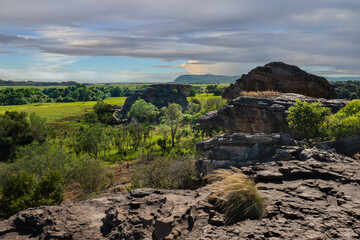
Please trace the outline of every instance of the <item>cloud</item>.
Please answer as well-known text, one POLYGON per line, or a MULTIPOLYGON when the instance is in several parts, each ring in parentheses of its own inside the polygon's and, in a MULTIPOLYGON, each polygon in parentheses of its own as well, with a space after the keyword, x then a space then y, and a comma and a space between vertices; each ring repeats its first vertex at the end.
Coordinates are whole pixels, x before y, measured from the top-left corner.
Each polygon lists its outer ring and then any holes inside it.
MULTIPOLYGON (((4 45, 28 50, 34 59, 34 65, 29 68, 37 71, 48 69, 59 71, 65 66, 84 58, 92 56, 120 56, 138 58, 151 58, 169 62, 181 60, 187 62, 180 65, 167 64, 167 68, 181 68, 194 74, 207 73, 237 75, 244 73, 254 67, 272 61, 282 61, 316 70, 316 67, 326 67, 331 70, 320 72, 327 74, 349 74, 360 75, 360 44, 360 2, 351 0, 305 0, 299 1, 277 0, 272 1, 264 0, 201 0, 197 1, 183 0, 139 0, 135 1, 125 0, 65 0, 56 2, 44 0, 14 0, 5 2, 0 9, 0 43, 4 45)), ((137 72, 136 77, 143 73, 137 72)), ((59 76, 70 76, 65 74, 59 76)))

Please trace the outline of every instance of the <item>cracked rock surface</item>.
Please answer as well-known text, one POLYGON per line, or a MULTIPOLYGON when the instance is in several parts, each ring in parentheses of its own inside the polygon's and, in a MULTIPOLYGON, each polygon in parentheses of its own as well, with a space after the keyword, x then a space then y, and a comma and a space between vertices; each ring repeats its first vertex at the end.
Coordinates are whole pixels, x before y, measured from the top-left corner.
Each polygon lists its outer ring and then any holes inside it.
POLYGON ((0 239, 205 239, 360 239, 360 167, 359 162, 351 158, 329 151, 314 149, 306 149, 295 159, 280 160, 241 167, 243 172, 255 179, 260 192, 266 199, 266 214, 262 220, 247 220, 226 226, 224 215, 215 211, 206 199, 212 191, 206 186, 195 191, 181 190, 138 189, 128 193, 98 197, 93 199, 76 202, 67 202, 57 206, 49 206, 25 210, 5 220, 0 222, 0 239))

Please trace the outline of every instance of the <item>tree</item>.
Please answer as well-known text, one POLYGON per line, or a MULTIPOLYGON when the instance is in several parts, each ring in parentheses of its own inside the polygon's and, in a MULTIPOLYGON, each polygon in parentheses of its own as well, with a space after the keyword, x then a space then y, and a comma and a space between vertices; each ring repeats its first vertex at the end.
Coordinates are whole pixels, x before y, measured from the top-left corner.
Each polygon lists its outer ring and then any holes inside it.
POLYGON ((129 119, 133 119, 134 118, 141 123, 144 123, 149 124, 155 121, 157 116, 159 113, 159 109, 154 105, 150 103, 147 103, 145 100, 141 99, 139 100, 138 100, 132 105, 130 110, 128 114, 129 119))
POLYGON ((31 113, 29 118, 30 120, 30 128, 33 139, 38 141, 40 143, 44 143, 49 132, 49 129, 46 124, 46 119, 39 116, 37 116, 34 112, 32 113, 31 113))
POLYGON ((180 105, 173 103, 172 103, 166 108, 165 106, 163 110, 165 116, 164 123, 169 126, 171 133, 171 139, 172 147, 176 146, 175 145, 175 137, 182 120, 183 116, 182 109, 180 105))
POLYGON ((315 102, 310 104, 307 102, 303 102, 296 98, 296 105, 289 107, 289 115, 287 116, 287 120, 290 128, 292 128, 298 132, 306 134, 307 138, 311 138, 320 137, 321 133, 321 128, 324 121, 326 117, 330 115, 332 109, 328 108, 322 107, 320 102, 315 102))
POLYGON ((30 144, 33 140, 33 136, 31 130, 30 125, 26 119, 27 115, 25 112, 18 112, 14 111, 10 112, 6 111, 5 114, 0 114, 0 156, 1 156, 0 160, 6 161, 14 154, 17 147, 23 145, 30 144))

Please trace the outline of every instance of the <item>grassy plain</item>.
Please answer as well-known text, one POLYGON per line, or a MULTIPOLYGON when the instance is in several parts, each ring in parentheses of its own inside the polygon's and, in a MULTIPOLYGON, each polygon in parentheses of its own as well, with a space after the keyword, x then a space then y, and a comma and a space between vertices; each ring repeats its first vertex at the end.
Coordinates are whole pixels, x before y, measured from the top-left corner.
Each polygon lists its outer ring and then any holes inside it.
MULTIPOLYGON (((87 102, 82 102, 60 103, 45 103, 41 104, 37 103, 32 104, 20 105, 0 106, 0 114, 9 111, 15 111, 31 113, 34 112, 39 116, 46 118, 48 123, 53 123, 59 120, 64 118, 78 116, 83 115, 86 111, 91 110, 96 101, 89 101, 87 102)), ((112 97, 104 101, 110 104, 123 105, 125 101, 126 97, 112 97)))

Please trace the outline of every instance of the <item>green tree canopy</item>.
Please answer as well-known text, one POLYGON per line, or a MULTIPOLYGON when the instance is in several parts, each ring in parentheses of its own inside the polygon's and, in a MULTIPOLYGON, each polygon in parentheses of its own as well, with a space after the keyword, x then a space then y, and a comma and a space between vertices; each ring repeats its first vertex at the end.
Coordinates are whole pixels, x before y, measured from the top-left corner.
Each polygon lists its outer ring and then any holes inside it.
POLYGON ((135 119, 140 122, 143 123, 151 123, 155 121, 157 116, 160 112, 158 108, 154 105, 150 103, 147 103, 145 100, 142 99, 138 100, 132 105, 130 110, 128 114, 129 119, 135 119))
POLYGON ((177 132, 183 118, 183 115, 181 106, 177 104, 173 103, 172 103, 166 108, 165 106, 163 109, 164 114, 165 118, 164 119, 164 123, 168 126, 169 126, 171 133, 172 147, 176 146, 175 145, 175 136, 177 132))

